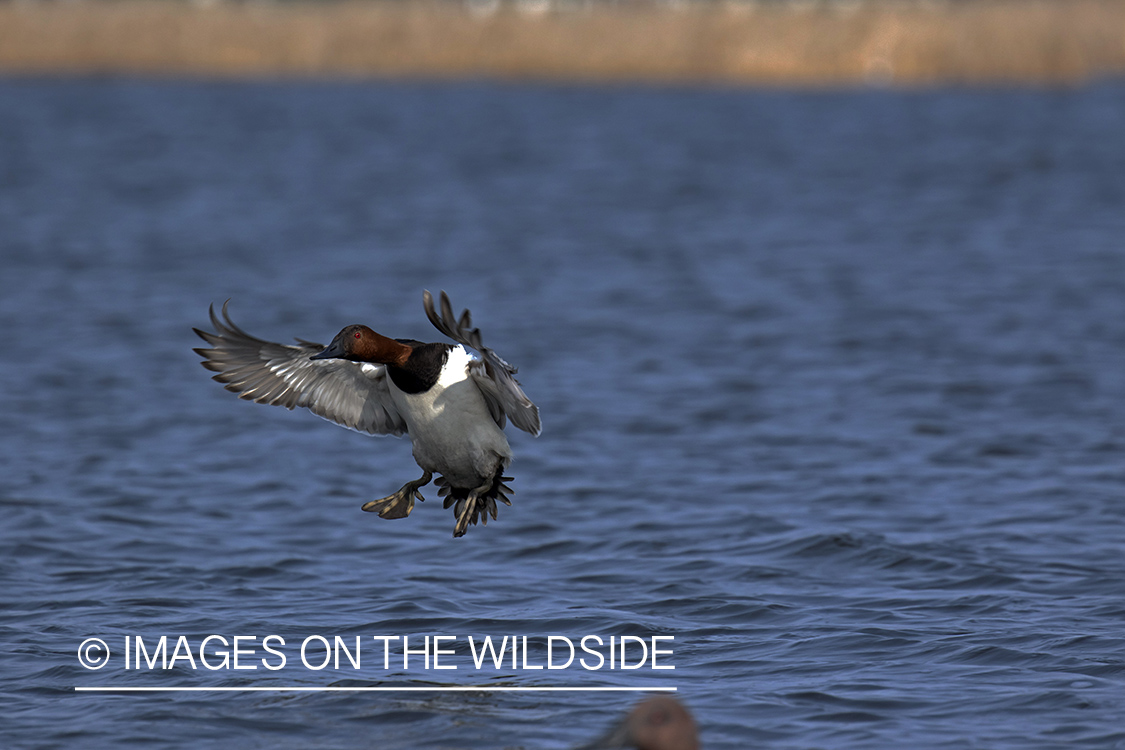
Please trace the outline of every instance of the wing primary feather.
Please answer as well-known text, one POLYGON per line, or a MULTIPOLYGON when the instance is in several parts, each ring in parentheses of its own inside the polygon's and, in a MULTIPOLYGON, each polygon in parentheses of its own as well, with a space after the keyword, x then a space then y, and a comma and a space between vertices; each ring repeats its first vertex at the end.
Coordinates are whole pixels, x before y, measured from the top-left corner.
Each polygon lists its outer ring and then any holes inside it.
POLYGON ((428 319, 442 333, 458 343, 476 350, 481 354, 481 364, 473 371, 473 376, 485 397, 490 413, 499 426, 504 427, 506 415, 516 427, 533 435, 541 434, 541 425, 537 407, 527 398, 514 376, 518 370, 490 349, 484 346, 480 329, 472 327, 471 313, 466 308, 459 319, 455 317, 450 299, 444 289, 440 293, 440 317, 435 310, 433 295, 426 289, 423 294, 423 305, 428 319))
POLYGON ((214 332, 193 329, 209 346, 194 349, 203 359, 202 366, 216 374, 212 377, 243 399, 292 409, 301 406, 324 418, 355 430, 372 434, 405 434, 406 424, 391 401, 386 379, 380 369, 374 373, 365 372, 359 364, 337 360, 311 361, 309 355, 323 348, 321 344, 301 339, 296 346, 275 343, 252 336, 235 324, 229 314, 229 298, 218 311, 211 305, 208 311, 214 332))

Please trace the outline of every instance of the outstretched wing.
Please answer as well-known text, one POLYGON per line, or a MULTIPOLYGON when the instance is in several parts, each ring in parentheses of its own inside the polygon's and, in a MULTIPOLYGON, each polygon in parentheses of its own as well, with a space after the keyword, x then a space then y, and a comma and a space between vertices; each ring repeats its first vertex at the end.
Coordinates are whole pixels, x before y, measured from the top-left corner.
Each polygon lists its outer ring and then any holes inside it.
POLYGON ((492 350, 482 345, 480 330, 472 327, 470 313, 466 308, 459 319, 455 318, 449 298, 445 292, 441 292, 441 317, 435 312, 433 296, 426 290, 423 298, 424 308, 429 321, 445 336, 480 353, 482 359, 470 365, 470 374, 484 395, 492 416, 501 428, 505 425, 505 415, 518 428, 536 436, 542 431, 537 407, 525 394, 513 376, 518 370, 502 359, 492 350))
POLYGON ((298 339, 299 346, 285 345, 261 340, 246 333, 232 322, 227 311, 229 300, 222 307, 223 320, 219 319, 211 306, 209 313, 216 333, 192 329, 212 347, 193 349, 205 359, 201 364, 217 374, 212 378, 243 399, 289 408, 304 407, 321 417, 357 431, 380 435, 401 435, 407 433, 407 426, 390 399, 385 366, 334 359, 312 360, 309 358, 323 349, 322 345, 298 339))

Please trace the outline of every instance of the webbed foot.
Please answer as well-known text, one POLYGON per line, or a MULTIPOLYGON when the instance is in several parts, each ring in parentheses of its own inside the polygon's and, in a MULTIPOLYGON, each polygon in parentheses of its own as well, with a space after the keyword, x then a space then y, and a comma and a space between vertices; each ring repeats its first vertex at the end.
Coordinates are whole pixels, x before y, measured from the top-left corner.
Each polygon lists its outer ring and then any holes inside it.
POLYGON ((425 471, 422 477, 417 480, 406 483, 400 490, 386 497, 376 500, 369 501, 362 506, 362 510, 368 512, 376 512, 381 518, 388 519, 406 518, 413 509, 415 500, 424 501, 419 489, 429 483, 433 477, 431 472, 425 471))

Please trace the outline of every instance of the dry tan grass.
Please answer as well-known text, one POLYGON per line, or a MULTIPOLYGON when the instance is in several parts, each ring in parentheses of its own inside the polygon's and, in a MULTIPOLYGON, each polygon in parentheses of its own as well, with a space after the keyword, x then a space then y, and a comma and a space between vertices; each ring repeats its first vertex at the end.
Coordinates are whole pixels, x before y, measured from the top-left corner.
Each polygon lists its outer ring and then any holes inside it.
POLYGON ((1057 83, 1125 72, 1125 0, 978 0, 963 2, 881 0, 830 4, 729 2, 704 5, 600 7, 532 14, 506 7, 491 15, 477 16, 452 3, 347 1, 328 4, 201 4, 147 0, 88 0, 84 2, 11 2, 0 4, 0 72, 23 74, 92 72, 220 76, 295 75, 592 80, 699 81, 779 85, 835 85, 875 80, 907 84, 1003 82, 1057 83))

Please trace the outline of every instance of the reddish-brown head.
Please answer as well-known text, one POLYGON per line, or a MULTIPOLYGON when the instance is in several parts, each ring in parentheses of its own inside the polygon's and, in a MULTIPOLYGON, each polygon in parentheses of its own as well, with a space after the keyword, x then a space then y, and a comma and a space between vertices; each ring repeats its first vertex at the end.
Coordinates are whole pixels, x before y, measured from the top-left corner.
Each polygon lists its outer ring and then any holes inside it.
POLYGON ((627 721, 629 735, 636 747, 642 750, 699 750, 699 745, 697 727, 691 715, 683 705, 673 698, 666 696, 654 696, 644 701, 634 708, 627 721))
POLYGON ((653 696, 640 703, 616 726, 605 736, 581 748, 580 750, 615 750, 621 748, 637 748, 641 750, 699 750, 699 739, 696 724, 687 709, 675 699, 667 696, 653 696))
POLYGON ((341 330, 325 350, 309 358, 314 360, 335 358, 353 361, 384 364, 403 365, 412 351, 412 347, 384 336, 363 325, 356 324, 348 326, 341 330))

